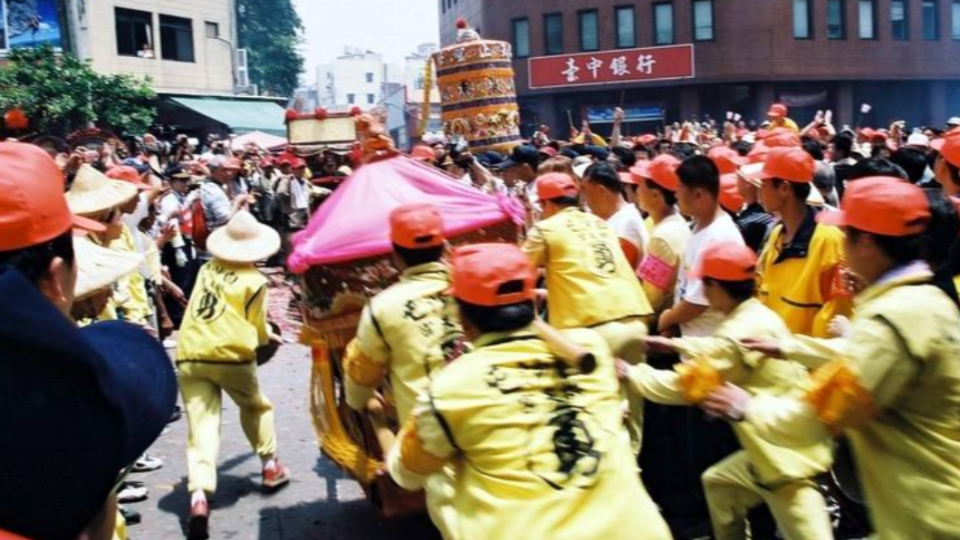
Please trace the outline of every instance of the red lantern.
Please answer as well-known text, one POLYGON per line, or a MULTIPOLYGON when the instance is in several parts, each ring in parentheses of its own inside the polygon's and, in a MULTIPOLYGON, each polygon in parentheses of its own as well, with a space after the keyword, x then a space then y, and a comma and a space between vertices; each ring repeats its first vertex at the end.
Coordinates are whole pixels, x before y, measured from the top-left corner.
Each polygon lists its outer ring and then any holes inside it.
POLYGON ((288 122, 299 119, 300 115, 299 114, 296 110, 292 109, 287 109, 285 113, 285 118, 287 122, 288 122))
POLYGON ((363 113, 362 112, 361 108, 359 106, 355 106, 351 108, 350 112, 350 116, 354 117, 358 116, 363 113))
POLYGON ((316 120, 326 120, 328 116, 328 112, 326 108, 319 107, 315 109, 314 114, 316 120))
POLYGON ((7 111, 4 115, 4 122, 9 129, 14 130, 21 130, 26 129, 29 125, 29 120, 26 115, 20 107, 15 108, 7 111))

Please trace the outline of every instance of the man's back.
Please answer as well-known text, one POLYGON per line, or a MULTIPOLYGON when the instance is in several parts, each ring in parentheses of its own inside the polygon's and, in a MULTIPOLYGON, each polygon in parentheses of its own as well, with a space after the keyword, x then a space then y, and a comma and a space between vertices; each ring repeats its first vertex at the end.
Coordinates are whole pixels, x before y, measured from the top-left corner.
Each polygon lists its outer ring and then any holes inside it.
POLYGON ((568 208, 541 222, 532 230, 524 248, 536 266, 543 266, 546 271, 550 323, 559 328, 572 328, 592 326, 629 317, 649 315, 652 310, 638 279, 623 253, 616 235, 602 219, 574 208, 568 208))
POLYGON ((587 330, 566 331, 567 337, 597 354, 598 366, 590 375, 564 365, 528 328, 513 332, 485 335, 476 341, 477 349, 446 368, 432 381, 427 397, 439 422, 448 429, 449 443, 459 450, 453 458, 456 488, 453 505, 458 515, 456 538, 469 539, 515 537, 522 529, 524 537, 533 539, 628 538, 669 538, 669 532, 642 486, 623 423, 619 389, 610 352, 598 334, 587 330))
POLYGON ((438 262, 415 266, 406 270, 400 281, 373 298, 363 312, 357 333, 360 350, 372 369, 385 365, 389 373, 400 422, 405 421, 416 399, 436 372, 445 365, 462 335, 459 319, 452 300, 446 293, 449 286, 449 274, 445 264, 438 262))

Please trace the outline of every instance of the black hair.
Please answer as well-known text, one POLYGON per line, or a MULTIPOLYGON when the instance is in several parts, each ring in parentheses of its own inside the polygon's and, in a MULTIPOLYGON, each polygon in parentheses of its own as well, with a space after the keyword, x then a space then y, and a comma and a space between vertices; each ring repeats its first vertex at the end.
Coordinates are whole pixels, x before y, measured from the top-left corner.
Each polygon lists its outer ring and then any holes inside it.
POLYGON ((632 150, 627 148, 618 146, 613 148, 612 152, 626 169, 633 167, 636 164, 637 160, 636 156, 632 150))
POLYGON ((0 266, 10 267, 17 270, 33 283, 37 283, 48 271, 51 263, 55 258, 59 257, 72 267, 75 259, 73 244, 73 234, 71 229, 49 241, 17 250, 0 252, 0 266))
POLYGON ((458 299, 458 303, 463 319, 478 329, 481 333, 502 332, 524 328, 533 322, 535 315, 534 305, 531 300, 509 305, 489 307, 468 303, 458 299))
POLYGON ((801 146, 815 161, 823 161, 824 157, 823 148, 817 140, 809 136, 805 136, 801 137, 801 146))
POLYGON ((691 189, 701 188, 705 190, 715 199, 719 197, 720 183, 720 174, 718 169, 713 160, 705 156, 693 156, 684 160, 677 169, 676 172, 681 182, 687 187, 691 189))
POLYGON ((900 178, 904 180, 908 180, 908 176, 904 170, 898 166, 883 158, 877 157, 870 157, 862 160, 850 167, 846 180, 851 181, 869 177, 882 176, 900 178))
POLYGON ((580 200, 579 196, 562 196, 557 198, 549 199, 548 201, 558 206, 563 207, 578 207, 580 204, 580 200))
POLYGON ((925 234, 918 234, 898 237, 894 236, 881 235, 864 231, 847 226, 847 236, 852 241, 856 241, 861 235, 868 234, 873 238, 878 247, 884 255, 893 260, 896 265, 902 265, 922 258, 924 254, 925 238, 925 234))
POLYGON ((854 140, 849 134, 843 133, 834 138, 833 142, 835 150, 844 158, 848 158, 851 156, 853 148, 854 140))
POLYGON ((915 184, 919 183, 924 177, 927 167, 927 163, 925 155, 917 149, 908 147, 903 147, 894 152, 890 157, 890 161, 905 171, 910 181, 915 184))
POLYGON ((947 266, 951 268, 951 275, 960 274, 960 216, 954 203, 939 189, 924 189, 927 197, 931 216, 930 221, 924 233, 924 258, 935 271, 947 266))
POLYGON ((669 207, 674 207, 677 203, 676 193, 667 189, 653 181, 648 179, 643 179, 648 189, 658 191, 662 196, 666 205, 669 207))
POLYGON ((405 248, 393 243, 393 249, 407 267, 413 267, 423 264, 432 263, 440 261, 444 250, 444 246, 437 246, 428 248, 418 249, 405 248))
POLYGON ((713 283, 717 285, 726 293, 737 302, 743 302, 755 296, 756 290, 756 281, 751 279, 740 281, 730 281, 720 280, 707 277, 703 279, 704 283, 713 283))
POLYGON ((803 202, 807 200, 811 192, 812 187, 810 183, 789 182, 789 181, 781 179, 774 179, 772 184, 776 187, 784 183, 788 184, 797 199, 803 202))
POLYGON ((746 157, 750 152, 753 148, 753 144, 746 141, 741 140, 732 144, 732 149, 736 150, 740 157, 746 157))
POLYGON ((698 147, 689 143, 677 143, 672 146, 671 152, 682 161, 689 158, 697 155, 698 147))
POLYGON ((588 182, 598 184, 615 193, 623 195, 624 188, 615 166, 608 162, 598 162, 589 166, 584 173, 584 179, 588 182))

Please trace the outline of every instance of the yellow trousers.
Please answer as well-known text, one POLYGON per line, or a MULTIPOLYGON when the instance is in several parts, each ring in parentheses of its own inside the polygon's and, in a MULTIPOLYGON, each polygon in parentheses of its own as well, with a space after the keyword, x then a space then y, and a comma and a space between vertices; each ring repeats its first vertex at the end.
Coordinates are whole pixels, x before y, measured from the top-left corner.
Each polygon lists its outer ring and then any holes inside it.
POLYGON ((715 540, 741 540, 748 537, 746 517, 750 509, 765 502, 771 510, 780 532, 786 540, 829 540, 833 538, 833 531, 823 496, 814 483, 807 480, 791 481, 770 491, 758 485, 751 471, 749 459, 745 451, 740 450, 707 470, 702 477, 713 528, 715 540))
POLYGON ((179 362, 178 367, 178 377, 189 428, 187 455, 189 479, 188 488, 190 492, 201 489, 208 493, 215 493, 217 481, 216 467, 221 433, 222 391, 226 393, 239 409, 241 426, 253 450, 262 458, 273 456, 276 452, 276 442, 273 407, 269 400, 261 393, 256 373, 256 362, 236 363, 179 362))
MULTIPOLYGON (((614 356, 635 365, 645 361, 645 347, 642 339, 648 335, 648 325, 640 318, 633 318, 624 320, 605 323, 591 328, 599 333, 610 347, 614 356)), ((642 444, 644 398, 636 392, 628 391, 624 384, 622 392, 628 403, 629 409, 629 417, 626 423, 631 441, 631 446, 635 455, 639 455, 642 444)))

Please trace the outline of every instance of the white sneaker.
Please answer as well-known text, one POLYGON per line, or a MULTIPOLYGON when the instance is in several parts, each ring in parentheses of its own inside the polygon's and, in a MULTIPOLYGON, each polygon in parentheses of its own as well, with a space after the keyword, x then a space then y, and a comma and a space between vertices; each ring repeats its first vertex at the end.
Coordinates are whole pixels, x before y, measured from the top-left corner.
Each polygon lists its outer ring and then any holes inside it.
POLYGON ((155 471, 163 467, 163 461, 148 454, 143 454, 135 463, 132 471, 139 473, 155 471))

